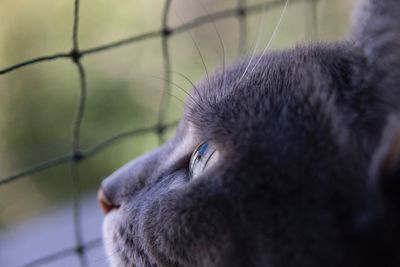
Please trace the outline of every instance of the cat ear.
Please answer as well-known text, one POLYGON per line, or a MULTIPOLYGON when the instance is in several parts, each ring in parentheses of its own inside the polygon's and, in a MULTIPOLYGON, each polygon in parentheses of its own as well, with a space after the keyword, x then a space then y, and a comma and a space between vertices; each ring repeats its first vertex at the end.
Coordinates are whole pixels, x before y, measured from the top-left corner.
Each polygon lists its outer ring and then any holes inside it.
POLYGON ((375 57, 387 55, 393 55, 392 52, 398 50, 398 46, 400 43, 400 1, 396 0, 358 0, 355 11, 353 15, 352 35, 351 37, 364 51, 369 56, 375 57))
POLYGON ((380 97, 389 107, 395 110, 400 108, 400 89, 398 85, 400 84, 400 0, 358 0, 358 4, 353 17, 353 24, 350 39, 358 51, 356 53, 361 54, 365 59, 360 70, 363 75, 364 83, 369 85, 377 91, 373 93, 380 97))
POLYGON ((391 117, 383 133, 381 143, 372 160, 370 175, 372 186, 375 190, 383 199, 387 203, 396 208, 400 208, 400 114, 391 117))

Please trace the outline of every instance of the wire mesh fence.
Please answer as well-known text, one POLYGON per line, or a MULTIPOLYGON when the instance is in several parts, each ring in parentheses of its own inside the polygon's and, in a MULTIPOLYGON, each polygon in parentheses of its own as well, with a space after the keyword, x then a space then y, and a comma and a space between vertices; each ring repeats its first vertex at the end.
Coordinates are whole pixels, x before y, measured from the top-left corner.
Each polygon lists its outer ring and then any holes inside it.
MULTIPOLYGON (((22 68, 27 68, 32 65, 48 61, 69 60, 75 65, 79 82, 79 98, 71 133, 70 153, 49 159, 7 177, 0 178, 0 187, 15 181, 60 165, 70 165, 70 176, 73 183, 73 218, 75 246, 49 255, 38 255, 37 259, 23 265, 24 267, 33 266, 39 266, 73 255, 77 256, 81 266, 88 266, 86 255, 89 250, 102 245, 101 237, 91 240, 84 240, 82 234, 81 219, 80 178, 77 171, 78 164, 124 139, 146 134, 155 133, 158 137, 160 143, 164 142, 165 131, 170 128, 176 126, 177 122, 167 123, 165 115, 169 109, 171 95, 172 65, 170 53, 170 39, 174 36, 206 24, 212 23, 233 17, 238 19, 239 25, 238 29, 239 37, 239 53, 243 54, 246 49, 246 41, 248 33, 248 17, 261 12, 267 12, 287 4, 286 0, 269 0, 254 4, 248 4, 246 0, 236 0, 236 7, 216 12, 211 12, 175 27, 170 27, 168 23, 169 19, 172 0, 165 0, 161 20, 161 28, 156 30, 147 32, 116 41, 85 49, 80 48, 79 32, 80 26, 80 0, 74 0, 73 4, 71 48, 70 52, 63 52, 39 57, 24 61, 17 64, 0 69, 0 75, 4 75, 22 68), (158 119, 152 126, 145 128, 133 129, 114 136, 88 149, 83 149, 81 145, 81 127, 85 112, 87 97, 87 87, 85 67, 82 62, 83 57, 93 56, 98 53, 110 50, 155 38, 160 38, 163 61, 164 80, 162 97, 159 106, 158 119)), ((305 3, 306 39, 315 39, 317 32, 317 7, 319 0, 289 0, 288 5, 300 2, 305 3)))

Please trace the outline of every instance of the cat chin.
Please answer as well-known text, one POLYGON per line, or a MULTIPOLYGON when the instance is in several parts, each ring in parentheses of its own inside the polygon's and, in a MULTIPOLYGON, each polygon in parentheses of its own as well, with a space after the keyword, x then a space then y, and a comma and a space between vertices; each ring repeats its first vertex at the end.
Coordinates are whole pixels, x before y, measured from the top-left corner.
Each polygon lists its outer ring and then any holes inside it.
POLYGON ((123 243, 121 246, 121 237, 117 237, 117 230, 121 221, 123 216, 119 210, 111 210, 105 217, 103 221, 103 241, 106 254, 106 257, 110 267, 127 267, 136 266, 140 267, 153 266, 157 266, 153 263, 150 263, 149 259, 144 254, 137 251, 133 248, 127 249, 123 243))
POLYGON ((109 263, 110 267, 119 267, 124 266, 124 265, 119 256, 118 249, 114 241, 115 230, 120 216, 117 210, 113 210, 106 215, 103 221, 103 241, 107 259, 109 263))

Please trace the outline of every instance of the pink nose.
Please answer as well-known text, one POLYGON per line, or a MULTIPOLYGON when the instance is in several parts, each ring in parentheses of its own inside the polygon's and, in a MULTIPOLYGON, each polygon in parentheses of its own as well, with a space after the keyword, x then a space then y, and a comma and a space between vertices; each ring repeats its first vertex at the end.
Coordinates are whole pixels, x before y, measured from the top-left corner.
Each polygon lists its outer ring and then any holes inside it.
POLYGON ((97 198, 99 205, 101 209, 105 215, 111 211, 112 210, 116 208, 118 208, 119 207, 115 205, 111 203, 111 202, 104 192, 104 191, 101 187, 98 191, 97 198))

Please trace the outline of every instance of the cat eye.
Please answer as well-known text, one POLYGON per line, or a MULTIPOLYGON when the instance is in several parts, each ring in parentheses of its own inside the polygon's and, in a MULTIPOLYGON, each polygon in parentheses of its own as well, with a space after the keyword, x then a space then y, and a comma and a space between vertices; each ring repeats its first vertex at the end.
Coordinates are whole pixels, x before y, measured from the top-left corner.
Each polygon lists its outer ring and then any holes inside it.
POLYGON ((189 178, 190 180, 195 179, 209 167, 211 166, 217 161, 218 155, 216 148, 210 143, 208 142, 204 142, 197 146, 193 152, 190 160, 189 167, 189 178))

